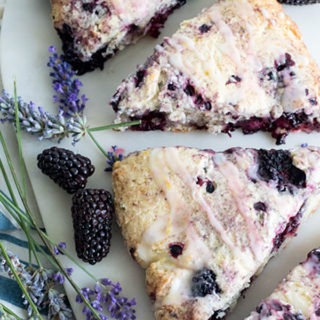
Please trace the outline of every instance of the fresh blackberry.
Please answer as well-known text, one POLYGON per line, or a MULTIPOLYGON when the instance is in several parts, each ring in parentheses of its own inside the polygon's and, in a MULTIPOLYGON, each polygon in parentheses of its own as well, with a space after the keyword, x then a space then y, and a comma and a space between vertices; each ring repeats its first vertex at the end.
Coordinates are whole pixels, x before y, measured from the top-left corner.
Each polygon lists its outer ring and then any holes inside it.
POLYGON ((210 269, 206 268, 203 268, 203 269, 196 271, 192 279, 192 284, 191 288, 192 294, 195 297, 204 297, 209 294, 216 293, 218 294, 222 292, 222 291, 216 281, 216 276, 214 272, 210 269))
POLYGON ((320 3, 320 0, 279 0, 277 1, 283 4, 296 5, 306 5, 311 4, 320 3))
POLYGON ((89 159, 79 154, 76 154, 69 150, 61 148, 56 147, 52 147, 43 151, 37 158, 38 162, 38 166, 44 174, 48 175, 51 179, 70 194, 75 193, 77 190, 85 188, 87 182, 87 178, 92 175, 94 171, 94 167, 89 159))
POLYGON ((110 247, 110 243, 112 234, 111 230, 112 226, 112 220, 114 212, 114 206, 112 196, 108 191, 101 189, 84 189, 82 190, 78 190, 74 195, 72 201, 72 209, 71 207, 73 221, 75 244, 77 254, 83 261, 88 262, 93 265, 98 262, 108 254, 110 247))

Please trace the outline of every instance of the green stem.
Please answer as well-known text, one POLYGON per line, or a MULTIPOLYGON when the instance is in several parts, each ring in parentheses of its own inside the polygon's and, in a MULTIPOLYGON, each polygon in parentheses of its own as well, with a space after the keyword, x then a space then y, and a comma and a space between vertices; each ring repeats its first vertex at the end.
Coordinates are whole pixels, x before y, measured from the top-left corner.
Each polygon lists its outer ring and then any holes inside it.
POLYGON ((12 218, 16 221, 16 222, 20 227, 20 223, 21 223, 18 216, 12 207, 5 201, 1 192, 2 192, 0 189, 0 202, 8 212, 12 218))
POLYGON ((20 226, 20 221, 16 220, 22 218, 27 224, 31 224, 31 221, 25 213, 9 198, 6 195, 1 189, 0 192, 0 202, 5 206, 7 210, 11 209, 10 213, 13 213, 11 214, 19 224, 20 226))
MULTIPOLYGON (((99 315, 95 309, 91 306, 90 301, 87 300, 81 292, 80 288, 78 286, 72 279, 65 270, 63 266, 60 261, 56 258, 56 256, 51 247, 46 240, 46 238, 43 233, 35 223, 34 222, 34 226, 42 241, 50 253, 50 255, 53 259, 58 267, 60 271, 68 281, 73 288, 85 303, 92 313, 93 316, 97 319, 101 319, 99 315)), ((31 219, 33 219, 32 216, 31 219)))
MULTIPOLYGON (((26 184, 27 186, 26 179, 27 175, 26 172, 27 172, 23 156, 21 136, 21 129, 19 115, 19 109, 17 92, 16 83, 14 80, 14 101, 15 117, 16 133, 16 137, 18 144, 18 150, 20 170, 21 184, 22 184, 21 191, 21 198, 26 201, 27 189, 26 184)), ((39 266, 41 266, 41 263, 37 256, 36 251, 34 246, 34 242, 30 242, 30 237, 29 226, 25 225, 24 221, 21 221, 21 226, 27 236, 29 248, 29 262, 32 263, 32 252, 39 266)))
MULTIPOLYGON (((26 212, 30 213, 32 211, 28 210, 27 211, 28 206, 26 197, 17 177, 17 175, 9 152, 6 143, 2 134, 1 129, 0 131, 0 140, 10 171, 11 174, 15 185, 26 212)), ((21 219, 21 224, 20 222, 21 227, 23 230, 27 230, 25 223, 23 219, 21 219)), ((31 249, 33 253, 33 254, 36 258, 36 253, 33 249, 33 246, 29 244, 29 250, 31 249)), ((21 162, 22 160, 22 165, 25 169, 25 164, 22 157, 21 162)), ((29 252, 29 257, 31 257, 31 252, 29 252)), ((20 213, 18 210, 17 212, 20 217, 20 213)), ((38 260, 37 257, 36 260, 38 260)))
POLYGON ((3 164, 2 160, 0 158, 0 168, 5 181, 6 185, 11 197, 12 201, 16 204, 17 204, 17 201, 11 185, 10 181, 3 164))
POLYGON ((18 192, 21 199, 22 201, 21 192, 21 188, 12 162, 7 146, 2 133, 0 129, 0 140, 6 159, 7 163, 9 167, 10 171, 11 174, 18 192))
POLYGON ((22 147, 21 138, 21 130, 19 116, 19 111, 18 100, 17 95, 16 82, 14 82, 14 100, 15 116, 16 134, 18 145, 18 152, 19 158, 20 170, 22 182, 22 193, 25 198, 26 195, 26 170, 25 165, 23 159, 22 147))
MULTIPOLYGON (((78 263, 78 261, 66 251, 62 249, 59 249, 64 255, 68 257, 68 259, 72 261, 75 264, 84 272, 96 282, 99 280, 91 273, 88 270, 78 263)), ((44 237, 49 241, 52 246, 56 246, 56 245, 48 236, 45 232, 41 231, 44 237)))
POLYGON ((108 156, 107 152, 103 149, 94 137, 90 131, 91 130, 87 130, 88 135, 97 147, 102 153, 106 158, 108 156))
POLYGON ((38 251, 42 253, 51 264, 53 266, 57 268, 58 270, 58 266, 53 258, 44 250, 43 246, 40 246, 42 245, 36 243, 36 247, 38 251))
MULTIPOLYGON (((42 266, 41 262, 37 256, 36 251, 34 244, 35 241, 34 241, 30 235, 30 225, 32 222, 31 220, 27 221, 27 225, 24 220, 26 217, 25 213, 19 208, 11 201, 6 197, 4 195, 0 189, 0 200, 5 206, 8 211, 9 208, 9 211, 12 217, 14 217, 16 221, 17 221, 24 232, 26 236, 28 241, 28 245, 33 254, 34 258, 35 258, 38 265, 42 266), (13 214, 12 210, 18 215, 13 214)), ((31 259, 30 250, 29 252, 29 258, 31 264, 31 259)))
POLYGON ((36 249, 34 245, 35 241, 31 238, 29 230, 29 226, 21 222, 21 217, 18 216, 20 215, 17 215, 15 210, 9 200, 4 197, 1 190, 0 191, 0 201, 6 209, 19 225, 24 232, 27 238, 28 242, 28 244, 31 250, 29 250, 29 260, 31 264, 32 258, 30 254, 32 249, 32 253, 33 251, 36 260, 39 266, 41 266, 41 262, 38 258, 35 252, 36 249))
POLYGON ((127 127, 135 125, 137 125, 141 124, 141 120, 136 120, 134 121, 126 122, 115 124, 108 125, 91 128, 88 128, 87 131, 89 131, 93 132, 106 130, 115 129, 123 127, 127 127))
POLYGON ((0 311, 2 308, 3 312, 4 312, 18 320, 24 320, 21 318, 15 313, 10 309, 5 306, 4 304, 0 304, 0 311))
MULTIPOLYGON (((42 268, 42 264, 39 258, 38 257, 37 253, 34 239, 32 238, 30 234, 30 230, 29 226, 26 226, 23 224, 22 228, 26 236, 28 241, 28 245, 30 246, 37 264, 38 264, 38 266, 42 268)), ((30 264, 32 259, 30 253, 30 251, 29 254, 29 258, 30 264)))
POLYGON ((93 135, 92 132, 114 129, 122 127, 126 127, 135 125, 139 125, 141 122, 140 120, 136 120, 136 121, 125 122, 117 124, 114 124, 102 126, 91 128, 87 128, 86 131, 88 135, 91 139, 93 142, 102 153, 105 156, 103 157, 108 157, 108 155, 106 151, 102 148, 93 135))
POLYGON ((11 261, 10 258, 4 248, 1 241, 0 242, 0 248, 2 252, 2 254, 12 273, 15 279, 23 293, 26 299, 29 303, 32 309, 35 314, 39 319, 43 319, 40 314, 36 306, 30 296, 26 288, 22 282, 11 261))

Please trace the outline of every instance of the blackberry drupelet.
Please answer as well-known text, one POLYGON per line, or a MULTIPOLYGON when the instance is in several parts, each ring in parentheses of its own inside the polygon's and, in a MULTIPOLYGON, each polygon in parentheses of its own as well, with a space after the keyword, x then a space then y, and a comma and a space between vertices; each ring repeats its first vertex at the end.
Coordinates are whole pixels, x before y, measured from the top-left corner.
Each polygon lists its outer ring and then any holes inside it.
POLYGON ((102 260, 109 252, 112 233, 112 222, 114 211, 114 206, 112 196, 108 191, 101 189, 84 189, 76 192, 73 197, 72 202, 72 215, 76 250, 78 257, 92 265, 102 260))
POLYGON ((293 162, 292 155, 288 151, 280 150, 268 150, 260 149, 257 154, 258 170, 258 176, 264 181, 269 182, 270 180, 274 181, 277 185, 277 189, 281 192, 288 190, 292 193, 294 188, 306 188, 306 173, 302 170, 295 166, 293 162))
POLYGON ((215 293, 218 294, 222 292, 222 291, 217 282, 216 281, 216 276, 214 272, 210 269, 206 268, 203 268, 203 269, 196 271, 192 279, 192 284, 191 288, 192 294, 195 297, 204 297, 209 294, 215 293))
POLYGON ((320 3, 320 0, 279 0, 277 1, 283 4, 296 5, 306 5, 311 4, 320 3))
POLYGON ((92 175, 95 169, 91 163, 90 159, 79 154, 76 154, 69 150, 63 148, 53 147, 43 151, 37 158, 38 162, 38 166, 42 172, 51 178, 52 180, 69 193, 72 194, 76 192, 77 190, 85 188, 87 182, 87 178, 92 175))

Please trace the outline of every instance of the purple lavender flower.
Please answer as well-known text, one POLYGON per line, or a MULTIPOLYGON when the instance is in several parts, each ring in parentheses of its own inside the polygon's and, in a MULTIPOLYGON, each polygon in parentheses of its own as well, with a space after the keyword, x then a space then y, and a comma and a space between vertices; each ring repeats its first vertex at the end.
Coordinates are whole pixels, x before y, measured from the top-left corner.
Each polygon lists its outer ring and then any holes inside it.
POLYGON ((54 46, 50 46, 49 51, 51 55, 47 64, 52 70, 50 73, 50 77, 52 78, 52 87, 56 93, 53 97, 53 101, 59 105, 59 110, 62 111, 64 116, 69 117, 76 113, 81 115, 85 107, 86 101, 88 100, 85 94, 80 96, 80 89, 83 85, 81 81, 77 78, 75 78, 76 73, 72 69, 70 65, 65 61, 64 61, 62 56, 59 56, 54 46))
MULTIPOLYGON (((72 311, 70 308, 65 294, 58 291, 54 288, 55 283, 54 280, 55 277, 61 279, 61 273, 58 277, 59 272, 54 273, 50 270, 41 267, 37 268, 30 265, 26 267, 22 264, 17 256, 10 252, 7 252, 13 267, 27 291, 32 300, 38 309, 39 310, 44 311, 48 307, 48 319, 61 319, 69 320, 74 319, 72 311)), ((6 272, 10 278, 14 278, 13 273, 10 267, 7 263, 0 249, 0 272, 6 272)), ((22 302, 26 307, 29 320, 34 317, 34 311, 24 295, 22 295, 22 302)))
POLYGON ((118 161, 122 161, 124 156, 124 149, 120 148, 119 148, 115 145, 113 146, 111 146, 107 153, 107 158, 106 163, 107 161, 107 167, 105 170, 105 171, 110 172, 112 171, 112 168, 115 162, 118 161))
POLYGON ((56 255, 63 254, 63 251, 62 250, 66 249, 66 243, 64 242, 59 242, 58 245, 53 247, 53 250, 56 255))
POLYGON ((71 276, 74 270, 72 269, 74 268, 66 268, 65 270, 69 277, 70 276, 71 276))
POLYGON ((48 319, 58 319, 63 320, 74 319, 72 312, 69 305, 66 303, 65 299, 65 295, 54 289, 49 289, 48 294, 48 301, 49 299, 48 308, 48 319))
MULTIPOLYGON (((135 299, 129 299, 120 295, 122 289, 119 283, 114 283, 109 279, 105 278, 96 283, 93 289, 89 288, 83 288, 81 292, 87 300, 88 299, 94 309, 97 310, 102 320, 108 319, 107 315, 114 319, 135 320, 136 318, 134 306, 136 305, 135 299), (106 311, 103 313, 101 312, 106 311)), ((82 311, 86 316, 86 320, 94 320, 91 310, 85 306, 82 311)), ((76 302, 82 304, 83 302, 81 296, 76 296, 76 302)))
MULTIPOLYGON (((60 113, 57 115, 52 115, 44 111, 42 107, 36 107, 34 102, 26 103, 18 96, 17 101, 19 113, 19 119, 21 130, 24 130, 32 134, 38 135, 40 140, 45 139, 56 139, 60 141, 64 138, 71 136, 73 137, 73 143, 77 142, 85 135, 87 128, 86 120, 85 117, 78 114, 73 114, 73 116, 67 119, 60 113)), ((0 97, 0 112, 3 116, 0 120, 0 122, 10 122, 15 125, 16 121, 15 114, 15 99, 9 95, 5 90, 0 97)))
POLYGON ((54 282, 58 284, 63 284, 65 281, 65 277, 61 272, 58 272, 54 273, 52 277, 53 277, 54 282))

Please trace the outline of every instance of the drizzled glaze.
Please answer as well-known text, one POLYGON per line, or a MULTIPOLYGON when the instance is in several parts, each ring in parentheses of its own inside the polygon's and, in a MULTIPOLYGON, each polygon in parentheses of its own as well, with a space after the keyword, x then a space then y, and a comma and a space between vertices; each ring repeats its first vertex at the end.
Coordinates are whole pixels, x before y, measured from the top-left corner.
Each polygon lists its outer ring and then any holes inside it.
MULTIPOLYGON (((183 238, 186 238, 187 244, 184 250, 184 254, 177 261, 178 265, 183 259, 182 263, 184 268, 194 270, 203 266, 204 262, 208 260, 210 256, 210 251, 199 236, 194 230, 191 219, 192 209, 185 200, 185 199, 178 189, 174 188, 170 177, 175 173, 171 171, 169 162, 172 163, 173 159, 168 159, 168 155, 164 152, 159 152, 155 149, 150 156, 150 168, 152 171, 154 179, 164 192, 170 208, 170 215, 161 217, 160 219, 152 224, 151 228, 144 233, 142 244, 138 248, 138 252, 141 253, 152 252, 152 250, 147 250, 156 242, 160 242, 169 237, 176 236, 183 233, 183 238), (199 253, 196 259, 193 256, 195 251, 199 253)), ((151 260, 149 255, 143 254, 146 261, 151 260)))
POLYGON ((261 3, 256 0, 229 0, 219 1, 195 18, 182 22, 179 30, 170 37, 165 38, 162 44, 157 46, 153 55, 139 68, 145 70, 147 76, 138 90, 134 85, 134 75, 129 76, 119 87, 113 98, 117 103, 117 123, 134 119, 142 119, 144 125, 136 129, 145 130, 190 131, 196 129, 207 130, 213 133, 228 133, 238 128, 242 129, 244 133, 249 134, 260 130, 270 131, 279 144, 283 143, 288 132, 298 130, 308 131, 320 130, 320 112, 318 106, 320 90, 318 79, 320 75, 319 68, 309 54, 293 21, 283 13, 280 5, 272 0, 266 0, 261 3), (154 111, 160 112, 162 116, 161 126, 152 126, 154 111), (292 58, 291 63, 278 70, 277 65, 282 58, 288 55, 292 58), (299 117, 299 121, 291 120, 291 115, 299 117), (201 31, 201 26, 205 26, 205 32, 201 31), (187 90, 191 85, 193 90, 187 90))
POLYGON ((221 157, 216 165, 218 169, 225 178, 229 189, 230 189, 233 198, 238 210, 237 210, 242 216, 245 222, 247 229, 246 233, 248 234, 249 239, 250 247, 255 257, 259 261, 261 258, 261 252, 262 248, 261 244, 263 240, 260 233, 251 217, 247 214, 250 210, 245 200, 248 196, 245 191, 245 187, 246 187, 240 179, 239 170, 236 166, 226 159, 221 160, 221 157))
MULTIPOLYGON (((233 260, 232 265, 225 265, 224 275, 232 282, 254 272, 255 268, 263 262, 272 247, 272 238, 274 234, 274 228, 280 232, 285 225, 281 222, 294 214, 296 209, 300 207, 302 199, 298 196, 295 202, 289 193, 282 197, 287 198, 288 212, 282 217, 277 213, 273 213, 277 205, 281 206, 283 199, 279 199, 279 193, 275 186, 270 192, 268 184, 256 187, 254 182, 250 187, 246 179, 259 179, 256 172, 258 168, 252 161, 254 156, 234 153, 235 164, 229 160, 223 153, 210 153, 202 152, 193 155, 194 160, 198 162, 199 169, 209 166, 213 169, 206 169, 208 178, 216 182, 218 190, 223 183, 235 206, 235 219, 239 215, 242 219, 243 230, 238 234, 226 229, 223 215, 217 214, 223 204, 215 208, 206 196, 206 188, 197 187, 197 179, 199 172, 191 171, 181 157, 180 148, 162 148, 151 150, 149 158, 149 167, 152 174, 152 178, 163 192, 168 204, 170 214, 158 217, 144 233, 141 241, 137 248, 138 256, 148 264, 160 258, 168 260, 170 265, 175 264, 189 281, 191 273, 204 267, 212 258, 212 252, 196 225, 197 221, 196 210, 204 212, 212 229, 212 233, 220 244, 233 260), (259 199, 259 189, 264 195, 269 193, 269 197, 272 202, 269 206, 271 211, 265 219, 265 227, 270 228, 270 233, 258 227, 257 222, 253 217, 254 205, 259 199), (168 251, 167 256, 159 255, 158 249, 153 249, 161 247, 168 248, 169 242, 182 241, 184 245, 183 253, 173 260, 168 251), (190 196, 194 205, 190 205, 190 196), (252 176, 246 176, 246 172, 252 176), (249 246, 244 246, 245 242, 249 246)), ((167 303, 176 303, 178 296, 180 301, 188 296, 190 290, 188 282, 171 287, 169 295, 165 299, 167 303), (175 302, 171 298, 175 296, 175 302)))
POLYGON ((147 0, 126 0, 125 2, 121 0, 113 0, 109 1, 111 2, 114 8, 116 13, 123 19, 130 21, 132 20, 132 16, 135 16, 134 20, 138 21, 142 16, 143 18, 144 19, 149 19, 155 11, 156 13, 157 6, 156 2, 151 1, 147 0))
MULTIPOLYGON (((240 293, 250 284, 251 280, 263 267, 275 251, 274 241, 280 234, 284 241, 295 232, 283 232, 297 226, 291 224, 291 218, 295 217, 304 203, 303 219, 313 209, 313 205, 319 205, 320 165, 320 149, 308 147, 289 152, 292 165, 306 173, 306 186, 289 188, 281 191, 277 188, 277 178, 284 174, 277 166, 276 161, 272 162, 275 169, 280 170, 276 177, 267 179, 261 175, 261 168, 267 164, 258 157, 262 150, 234 148, 220 153, 181 147, 174 148, 157 148, 137 153, 118 163, 114 168, 115 196, 116 211, 124 236, 133 255, 141 265, 147 269, 147 283, 149 292, 155 301, 156 314, 162 314, 168 310, 176 310, 185 318, 191 312, 194 319, 207 319, 216 312, 221 313, 230 308, 240 293), (194 289, 193 283, 194 274, 204 274, 204 270, 213 276, 209 292, 194 289), (181 249, 177 255, 173 255, 170 247, 177 243, 181 249), (207 191, 207 181, 214 183, 214 190, 207 191), (254 225, 259 233, 250 234, 254 225), (233 176, 236 183, 231 183, 233 176), (263 203, 262 207, 256 204, 263 203)), ((307 278, 316 271, 314 257, 308 263, 309 272, 307 278)), ((280 153, 274 153, 270 151, 270 155, 279 157, 280 153)), ((271 298, 275 301, 280 300, 280 295, 271 298)), ((317 299, 313 307, 317 311, 317 299)), ((284 295, 294 298, 293 293, 284 295)))

